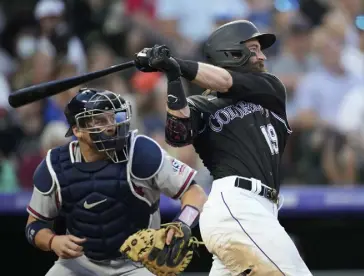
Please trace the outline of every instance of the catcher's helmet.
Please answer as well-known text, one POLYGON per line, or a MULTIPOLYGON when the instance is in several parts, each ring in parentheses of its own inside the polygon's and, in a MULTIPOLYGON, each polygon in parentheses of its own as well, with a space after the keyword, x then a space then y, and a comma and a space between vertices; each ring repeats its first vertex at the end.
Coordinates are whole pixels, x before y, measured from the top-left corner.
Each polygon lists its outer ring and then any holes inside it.
POLYGON ((222 25, 212 33, 207 40, 204 46, 204 54, 210 64, 222 67, 237 67, 244 66, 253 54, 244 44, 247 41, 253 39, 257 39, 260 43, 262 51, 263 50, 273 45, 276 40, 276 36, 274 34, 264 33, 260 33, 256 26, 252 22, 245 20, 238 20, 222 25))
MULTIPOLYGON (((127 140, 130 133, 131 108, 130 103, 122 98, 121 96, 110 91, 91 89, 83 89, 70 101, 65 110, 65 114, 71 126, 76 126, 81 130, 87 132, 98 150, 106 153, 112 161, 116 163, 124 161, 128 159, 127 140)), ((70 130, 66 133, 69 135, 70 130)))
POLYGON ((83 88, 78 91, 77 95, 72 98, 65 108, 64 113, 68 123, 70 127, 65 136, 68 137, 73 135, 72 127, 76 125, 76 123, 75 116, 80 113, 84 111, 85 111, 85 105, 98 91, 94 89, 87 89, 83 88))

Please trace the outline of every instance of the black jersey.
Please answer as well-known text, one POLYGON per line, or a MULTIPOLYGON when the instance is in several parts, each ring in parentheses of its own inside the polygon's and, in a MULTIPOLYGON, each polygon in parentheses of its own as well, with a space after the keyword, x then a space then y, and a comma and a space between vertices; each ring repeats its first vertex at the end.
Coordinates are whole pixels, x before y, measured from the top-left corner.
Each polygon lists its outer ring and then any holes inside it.
POLYGON ((191 111, 191 117, 195 131, 199 132, 193 143, 196 151, 215 179, 233 175, 257 178, 267 185, 278 190, 280 181, 280 162, 288 137, 291 132, 287 121, 285 109, 285 89, 282 83, 273 75, 265 73, 254 73, 244 74, 232 72, 233 80, 233 87, 226 93, 213 93, 207 96, 190 96, 188 100, 191 111))

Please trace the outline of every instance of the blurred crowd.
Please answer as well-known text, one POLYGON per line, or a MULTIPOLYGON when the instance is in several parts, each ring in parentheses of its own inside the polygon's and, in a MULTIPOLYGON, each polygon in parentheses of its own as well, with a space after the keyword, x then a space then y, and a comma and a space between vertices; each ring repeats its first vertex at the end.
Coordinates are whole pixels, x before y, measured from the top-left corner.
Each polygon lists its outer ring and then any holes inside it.
MULTIPOLYGON (((17 109, 10 108, 7 101, 8 96, 12 91, 41 82, 65 78, 91 71, 99 70, 130 59, 144 47, 150 47, 156 44, 165 44, 171 48, 174 55, 181 58, 203 61, 202 46, 208 35, 221 24, 237 19, 247 19, 252 21, 263 31, 275 32, 279 36, 276 45, 267 52, 268 59, 266 65, 270 72, 280 77, 287 87, 287 98, 288 116, 293 133, 283 158, 283 183, 296 184, 358 185, 364 182, 364 2, 360 0, 96 0, 15 0, 9 1, 1 0, 0 8, 0 194, 32 189, 33 172, 48 150, 69 141, 64 136, 68 127, 63 114, 64 107, 80 87, 75 88, 43 101, 36 102, 17 109)), ((169 147, 164 140, 166 81, 162 73, 144 73, 131 69, 85 84, 90 87, 107 89, 121 94, 133 104, 133 127, 158 141, 164 149, 191 166, 199 170, 198 182, 207 188, 211 183, 211 177, 196 154, 192 146, 177 149, 169 147)), ((198 86, 185 82, 189 95, 203 93, 198 86)))

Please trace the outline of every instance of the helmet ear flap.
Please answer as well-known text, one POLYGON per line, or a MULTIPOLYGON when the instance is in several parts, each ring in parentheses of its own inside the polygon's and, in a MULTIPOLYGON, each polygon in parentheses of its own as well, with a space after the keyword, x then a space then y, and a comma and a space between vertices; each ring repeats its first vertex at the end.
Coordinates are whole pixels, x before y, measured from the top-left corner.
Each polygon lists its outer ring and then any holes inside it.
POLYGON ((241 56, 242 54, 240 64, 237 66, 242 66, 246 64, 247 64, 247 63, 252 56, 256 54, 252 52, 245 46, 244 46, 241 51, 241 56))
POLYGON ((244 66, 249 61, 250 57, 254 56, 256 54, 252 52, 246 47, 244 46, 238 50, 229 50, 221 51, 226 57, 226 64, 221 64, 222 67, 237 67, 244 66))

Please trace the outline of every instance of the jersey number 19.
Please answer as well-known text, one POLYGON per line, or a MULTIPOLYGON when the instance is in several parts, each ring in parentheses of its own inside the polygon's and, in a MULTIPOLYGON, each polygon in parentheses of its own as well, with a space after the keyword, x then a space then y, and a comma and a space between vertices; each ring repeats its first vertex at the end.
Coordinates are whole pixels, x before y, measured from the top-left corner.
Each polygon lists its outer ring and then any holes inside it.
POLYGON ((267 124, 266 126, 264 125, 260 127, 261 130, 270 149, 272 155, 277 154, 279 153, 278 138, 275 130, 272 124, 267 124))

